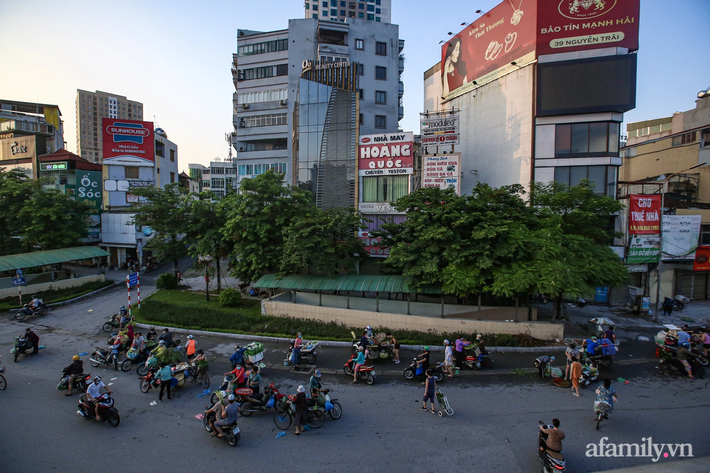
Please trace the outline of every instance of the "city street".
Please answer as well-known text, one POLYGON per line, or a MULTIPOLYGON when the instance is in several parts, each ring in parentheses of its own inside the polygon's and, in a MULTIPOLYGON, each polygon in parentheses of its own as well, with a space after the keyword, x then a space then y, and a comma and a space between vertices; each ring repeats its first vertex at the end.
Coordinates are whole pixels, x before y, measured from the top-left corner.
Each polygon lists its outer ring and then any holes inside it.
MULTIPOLYGON (((354 384, 339 369, 350 354, 347 348, 318 349, 324 385, 332 388, 345 413, 339 421, 327 419, 325 425, 296 438, 290 428, 280 440, 270 412, 239 420, 243 438, 236 449, 209 437, 196 417, 208 403, 199 386, 188 384, 176 390, 175 400, 151 405, 158 392, 140 393, 136 374, 91 367, 84 355, 85 372, 101 376, 114 392, 122 423, 115 430, 105 423, 87 422, 76 415, 78 395, 68 398, 55 389, 62 368, 70 363, 72 354, 92 351, 107 340, 99 325, 125 301, 125 291, 114 289, 77 303, 53 309, 46 317, 20 323, 3 318, 0 324, 0 352, 7 369, 8 389, 0 393, 3 471, 23 471, 29 466, 42 469, 70 468, 80 471, 106 467, 134 471, 154 463, 175 471, 224 468, 238 464, 242 468, 273 471, 285 467, 297 471, 438 471, 475 466, 477 471, 539 471, 536 449, 538 419, 548 422, 558 416, 566 433, 563 452, 568 462, 568 471, 595 471, 654 463, 651 458, 588 458, 587 445, 608 436, 607 443, 643 443, 642 438, 652 436, 654 443, 691 443, 694 457, 710 455, 710 428, 708 424, 708 381, 661 377, 654 368, 653 342, 635 342, 631 334, 620 334, 624 348, 610 374, 630 380, 628 385, 614 382, 620 400, 610 420, 595 431, 592 406, 594 395, 589 388, 577 399, 568 390, 554 387, 530 374, 510 374, 512 368, 531 368, 536 354, 494 353, 495 371, 467 373, 442 385, 455 414, 441 418, 419 410, 423 388, 397 374, 413 354, 404 352, 400 366, 387 361, 375 368, 382 373, 376 385, 354 384), (11 362, 12 340, 28 326, 33 327, 46 347, 39 355, 11 362)), ((263 370, 264 382, 274 381, 282 391, 292 393, 299 384, 307 384, 308 376, 288 372, 282 364, 286 348, 267 343, 266 363, 274 366, 263 370)), ((213 388, 219 385, 235 341, 217 337, 196 337, 199 346, 208 353, 213 388)))

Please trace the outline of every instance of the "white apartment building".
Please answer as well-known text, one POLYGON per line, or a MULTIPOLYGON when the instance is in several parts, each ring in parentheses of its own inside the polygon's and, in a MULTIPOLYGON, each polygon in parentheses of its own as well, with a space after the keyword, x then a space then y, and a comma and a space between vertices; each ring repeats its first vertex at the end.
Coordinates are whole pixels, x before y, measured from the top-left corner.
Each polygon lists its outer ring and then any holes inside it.
POLYGON ((210 162, 209 167, 194 163, 189 164, 190 178, 199 184, 199 192, 206 191, 211 191, 216 199, 222 199, 231 190, 236 190, 236 179, 237 169, 229 159, 222 160, 216 157, 214 161, 210 162))
POLYGON ((391 23, 391 0, 360 0, 354 1, 332 0, 306 0, 304 5, 305 11, 305 18, 344 22, 348 19, 359 19, 363 20, 387 23, 391 23))

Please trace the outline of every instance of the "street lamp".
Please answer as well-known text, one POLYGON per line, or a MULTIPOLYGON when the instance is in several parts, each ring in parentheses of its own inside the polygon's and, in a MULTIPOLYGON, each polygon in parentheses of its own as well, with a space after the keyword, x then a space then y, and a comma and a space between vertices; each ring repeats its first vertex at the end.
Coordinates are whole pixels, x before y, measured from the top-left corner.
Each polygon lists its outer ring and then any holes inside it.
POLYGON ((703 162, 681 171, 672 174, 667 177, 663 175, 659 176, 658 180, 662 180, 661 195, 661 204, 659 224, 659 261, 657 267, 657 280, 656 303, 656 311, 654 319, 655 323, 660 321, 660 289, 661 285, 662 263, 663 229, 662 230, 663 220, 663 214, 665 195, 666 183, 674 176, 681 173, 703 166, 708 163, 703 162))

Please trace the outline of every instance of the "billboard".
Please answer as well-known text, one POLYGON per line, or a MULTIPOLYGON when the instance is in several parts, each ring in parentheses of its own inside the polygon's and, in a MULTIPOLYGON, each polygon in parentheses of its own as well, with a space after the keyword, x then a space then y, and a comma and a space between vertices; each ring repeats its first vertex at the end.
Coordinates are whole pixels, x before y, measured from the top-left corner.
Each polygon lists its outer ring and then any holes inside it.
POLYGON ((463 94, 474 87, 473 81, 486 82, 495 78, 499 75, 519 67, 510 62, 525 63, 534 59, 535 44, 537 24, 535 3, 523 11, 523 3, 518 1, 519 6, 515 9, 510 1, 500 4, 471 24, 442 46, 441 63, 442 96, 448 99, 463 94))
POLYGON ((639 21, 640 0, 538 0, 537 5, 537 54, 542 55, 608 47, 623 47, 633 51, 638 49, 639 21))
POLYGON ((626 264, 634 264, 657 263, 660 257, 660 235, 631 235, 629 244, 629 248, 626 260, 626 264))
POLYGON ((698 242, 701 226, 702 215, 665 215, 663 218, 663 229, 662 250, 663 260, 694 260, 698 242))
POLYGON ((103 163, 111 165, 142 166, 154 167, 155 163, 155 149, 153 129, 153 123, 149 122, 109 118, 102 118, 103 149, 103 163))
POLYGON ((661 195, 637 195, 633 194, 629 196, 629 226, 628 233, 633 235, 646 234, 660 234, 660 228, 661 195))
POLYGON ((424 114, 420 114, 420 126, 421 146, 452 145, 458 145, 460 140, 459 129, 459 114, 447 112, 443 113, 435 113, 429 112, 424 114))
POLYGON ((710 246, 698 246, 696 250, 693 271, 710 271, 710 246))
POLYGON ((102 171, 76 171, 76 177, 77 183, 75 196, 76 200, 87 202, 90 208, 87 214, 92 215, 100 215, 103 196, 102 195, 102 186, 103 178, 102 171))
POLYGON ((376 176, 413 174, 413 132, 395 132, 390 133, 360 136, 358 150, 358 167, 360 176, 376 176))
POLYGON ((423 156, 422 171, 422 187, 437 187, 441 189, 453 188, 457 195, 460 195, 460 153, 449 154, 436 156, 423 156))

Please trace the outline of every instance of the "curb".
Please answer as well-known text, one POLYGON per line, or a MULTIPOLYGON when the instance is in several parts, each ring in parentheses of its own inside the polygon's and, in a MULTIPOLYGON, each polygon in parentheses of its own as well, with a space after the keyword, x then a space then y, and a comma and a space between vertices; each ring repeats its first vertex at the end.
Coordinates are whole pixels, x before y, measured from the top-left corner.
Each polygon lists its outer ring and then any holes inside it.
MULTIPOLYGON (((175 333, 191 334, 196 335, 231 338, 231 339, 267 342, 290 343, 294 338, 286 338, 262 336, 217 332, 213 332, 170 327, 166 325, 160 327, 168 327, 175 333)), ((510 352, 529 353, 539 353, 565 351, 566 345, 543 347, 486 347, 488 351, 502 353, 510 352)), ((324 341, 319 341, 319 346, 336 347, 352 347, 352 342, 324 341)), ((422 349, 424 345, 402 345, 401 349, 417 351, 422 349)), ((444 352, 444 346, 431 346, 429 352, 444 352)), ((137 323, 136 326, 143 329, 148 329, 156 326, 147 324, 137 323)))
POLYGON ((83 300, 97 294, 107 290, 115 287, 120 284, 124 284, 116 281, 112 284, 99 289, 75 298, 57 303, 47 304, 47 307, 56 307, 66 305, 83 300))

